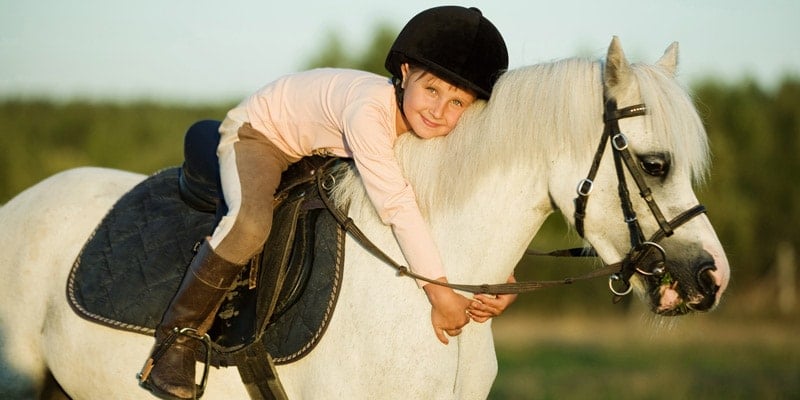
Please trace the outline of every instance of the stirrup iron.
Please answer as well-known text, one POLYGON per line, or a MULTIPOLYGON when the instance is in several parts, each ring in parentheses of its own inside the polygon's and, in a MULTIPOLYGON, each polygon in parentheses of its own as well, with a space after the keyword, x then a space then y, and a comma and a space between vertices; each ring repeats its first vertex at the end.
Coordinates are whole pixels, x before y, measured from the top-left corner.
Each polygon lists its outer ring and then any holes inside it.
POLYGON ((188 327, 182 328, 175 327, 161 345, 151 358, 147 360, 145 367, 136 376, 140 384, 143 384, 148 378, 153 367, 168 348, 173 345, 178 336, 181 335, 201 342, 205 349, 205 356, 203 361, 204 365, 203 374, 199 385, 196 384, 197 388, 197 398, 201 397, 204 392, 207 385, 208 377, 210 369, 211 351, 211 340, 208 334, 200 335, 197 329, 188 327))

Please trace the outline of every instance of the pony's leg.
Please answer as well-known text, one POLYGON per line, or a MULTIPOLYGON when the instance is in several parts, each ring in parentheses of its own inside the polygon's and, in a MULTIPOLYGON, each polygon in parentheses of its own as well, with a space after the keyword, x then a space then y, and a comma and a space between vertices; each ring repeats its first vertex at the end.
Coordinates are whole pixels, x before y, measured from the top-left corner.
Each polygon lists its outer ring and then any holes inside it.
MULTIPOLYGON (((31 254, 39 255, 37 248, 31 244, 36 238, 35 232, 38 228, 40 233, 48 228, 37 220, 31 221, 30 215, 36 215, 35 201, 40 197, 36 190, 29 190, 13 199, 0 208, 0 399, 24 399, 37 398, 43 387, 48 371, 40 348, 41 338, 40 330, 45 318, 45 304, 46 286, 41 283, 50 271, 38 264, 38 259, 31 260, 31 254)), ((63 286, 61 292, 63 298, 63 286)))
POLYGON ((40 393, 43 383, 38 374, 32 374, 28 372, 23 373, 15 370, 13 365, 5 360, 0 360, 0 398, 12 400, 17 399, 32 399, 39 398, 38 394, 40 393))
POLYGON ((72 400, 64 391, 60 385, 49 371, 45 379, 44 387, 40 396, 40 400, 72 400))
MULTIPOLYGON (((143 179, 142 175, 96 168, 81 168, 60 173, 23 192, 0 208, 0 399, 36 399, 42 396, 50 370, 71 393, 71 386, 79 386, 98 374, 85 372, 95 366, 83 364, 86 351, 79 346, 93 347, 95 336, 75 335, 74 327, 90 324, 75 315, 68 304, 65 294, 65 287, 70 268, 86 239, 111 206, 121 195, 143 179)), ((121 398, 118 396, 81 396, 78 398, 121 398)), ((113 347, 118 353, 126 347, 124 343, 113 347)))

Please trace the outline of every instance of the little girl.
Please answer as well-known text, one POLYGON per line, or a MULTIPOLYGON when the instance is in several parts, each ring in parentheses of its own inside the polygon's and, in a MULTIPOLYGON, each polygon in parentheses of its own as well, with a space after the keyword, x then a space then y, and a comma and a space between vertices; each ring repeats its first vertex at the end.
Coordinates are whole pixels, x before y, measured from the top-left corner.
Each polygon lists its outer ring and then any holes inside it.
MULTIPOLYGON (((196 341, 186 335, 173 333, 174 328, 188 328, 193 336, 204 336, 222 299, 245 264, 263 247, 271 227, 273 197, 283 172, 292 163, 312 154, 330 155, 353 158, 370 199, 384 223, 391 226, 405 259, 414 272, 443 282, 447 281, 441 259, 429 228, 419 210, 413 190, 402 174, 393 149, 397 136, 409 132, 425 139, 447 135, 453 129, 463 112, 477 99, 488 99, 496 80, 509 64, 506 46, 498 30, 475 8, 444 6, 423 11, 408 22, 390 49, 385 65, 392 76, 392 80, 360 70, 319 69, 286 76, 265 86, 228 113, 220 128, 221 137, 218 151, 222 188, 229 210, 210 237, 200 248, 156 331, 156 344, 142 374, 142 385, 159 397, 173 399, 192 399, 196 394, 194 375, 196 341)), ((470 300, 443 286, 426 283, 423 287, 432 307, 431 320, 436 337, 445 344, 469 321, 470 300)), ((470 310, 485 318, 487 311, 473 306, 470 310)))

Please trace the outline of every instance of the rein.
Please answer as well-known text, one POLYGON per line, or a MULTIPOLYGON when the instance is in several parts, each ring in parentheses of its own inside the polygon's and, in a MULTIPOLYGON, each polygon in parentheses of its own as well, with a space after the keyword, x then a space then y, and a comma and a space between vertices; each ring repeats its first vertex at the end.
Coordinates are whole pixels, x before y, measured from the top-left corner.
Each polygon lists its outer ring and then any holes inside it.
MULTIPOLYGON (((322 167, 315 173, 321 199, 338 223, 366 249, 383 262, 396 269, 399 276, 407 276, 420 281, 476 294, 518 294, 609 275, 609 287, 616 300, 632 291, 630 279, 636 273, 647 276, 663 276, 666 272, 666 251, 657 242, 674 234, 675 229, 697 216, 706 212, 704 205, 697 205, 683 212, 668 222, 654 199, 641 171, 635 162, 626 138, 620 131, 618 120, 646 115, 647 109, 644 103, 618 109, 615 101, 607 99, 604 116, 604 130, 587 177, 578 182, 575 204, 575 227, 580 236, 584 238, 585 212, 588 201, 607 143, 611 142, 618 181, 618 192, 624 217, 630 233, 631 250, 620 262, 609 264, 578 277, 569 277, 559 280, 530 281, 496 284, 462 284, 443 282, 414 273, 406 266, 399 264, 373 243, 353 221, 334 205, 327 192, 333 187, 326 181, 335 179, 332 174, 325 174, 322 167), (646 241, 631 202, 623 166, 627 168, 660 228, 646 241), (658 259, 649 262, 654 251, 658 259)), ((597 257, 595 250, 588 247, 552 251, 547 254, 528 250, 528 255, 564 257, 597 257)))
POLYGON ((565 278, 561 280, 541 281, 530 281, 496 284, 483 284, 477 285, 442 282, 415 273, 405 266, 398 263, 379 248, 364 234, 351 218, 347 216, 337 207, 333 204, 327 192, 330 188, 326 183, 325 174, 318 171, 316 176, 320 197, 337 222, 355 239, 366 249, 383 262, 396 269, 399 276, 407 276, 424 282, 472 293, 489 294, 517 294, 565 284, 570 284, 577 281, 590 279, 614 273, 619 271, 619 264, 612 264, 575 278, 565 278))

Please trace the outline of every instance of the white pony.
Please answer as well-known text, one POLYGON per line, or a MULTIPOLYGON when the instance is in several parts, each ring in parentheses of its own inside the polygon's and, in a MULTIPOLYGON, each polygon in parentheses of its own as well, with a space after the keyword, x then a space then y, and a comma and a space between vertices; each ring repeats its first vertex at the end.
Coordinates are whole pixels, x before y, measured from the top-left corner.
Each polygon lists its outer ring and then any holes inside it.
MULTIPOLYGON (((656 65, 628 64, 616 37, 612 40, 605 63, 581 59, 570 59, 508 71, 499 81, 491 101, 471 108, 455 131, 445 138, 423 141, 405 134, 396 149, 432 229, 452 283, 504 283, 547 216, 559 208, 573 224, 575 186, 587 174, 603 128, 604 93, 622 107, 645 102, 649 113, 618 121, 667 220, 698 204, 691 182, 704 177, 708 153, 705 131, 688 95, 673 78, 677 62, 677 44, 671 45, 656 65)), ((152 345, 152 338, 88 322, 71 311, 64 292, 70 267, 90 234, 117 199, 146 177, 136 174, 99 168, 81 168, 60 173, 23 192, 0 209, 0 345, 4 384, 0 394, 39 397, 48 378, 54 378, 72 399, 147 399, 151 394, 137 386, 136 376, 152 345)), ((470 323, 447 347, 438 342, 429 325, 430 304, 412 279, 401 276, 348 238, 341 295, 326 334, 309 356, 277 369, 290 399, 478 399, 487 397, 497 370, 490 323, 470 323)), ((634 281, 659 313, 713 308, 727 285, 730 267, 708 218, 702 214, 685 223, 659 245, 667 252, 668 267, 678 281, 665 284, 637 276, 634 281)), ((630 250, 630 242, 619 204, 613 163, 608 155, 601 163, 586 213, 584 236, 606 263, 619 262, 630 250)), ((350 216, 374 242, 396 260, 403 260, 391 231, 379 222, 355 173, 338 185, 337 200, 350 200, 350 216)), ((246 393, 235 368, 212 369, 205 399, 245 399, 246 393)), ((645 202, 634 192, 633 206, 647 236, 659 229, 645 202)))

